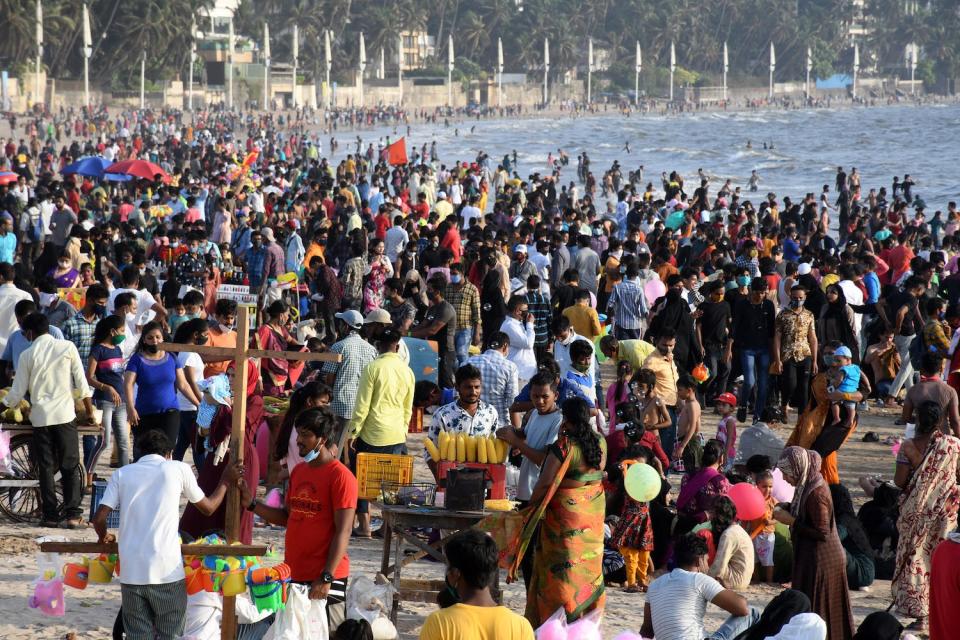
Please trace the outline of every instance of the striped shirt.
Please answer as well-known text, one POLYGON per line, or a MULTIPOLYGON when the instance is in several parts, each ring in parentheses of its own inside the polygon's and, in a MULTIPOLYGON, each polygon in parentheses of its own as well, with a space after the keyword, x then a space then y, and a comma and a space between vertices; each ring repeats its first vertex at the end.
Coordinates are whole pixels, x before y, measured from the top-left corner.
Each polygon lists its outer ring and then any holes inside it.
POLYGON ((613 287, 607 307, 612 314, 616 325, 624 329, 642 329, 644 318, 648 315, 649 311, 645 294, 638 281, 634 280, 624 280, 613 287))
POLYGON ((551 305, 549 298, 539 291, 527 291, 526 298, 528 305, 528 309, 534 319, 535 346, 545 346, 550 339, 551 305))
POLYGON ((92 346, 92 342, 96 325, 100 319, 96 315, 92 321, 87 321, 82 312, 78 312, 64 323, 62 329, 63 337, 68 340, 74 343, 77 349, 84 367, 86 367, 89 356, 92 346))

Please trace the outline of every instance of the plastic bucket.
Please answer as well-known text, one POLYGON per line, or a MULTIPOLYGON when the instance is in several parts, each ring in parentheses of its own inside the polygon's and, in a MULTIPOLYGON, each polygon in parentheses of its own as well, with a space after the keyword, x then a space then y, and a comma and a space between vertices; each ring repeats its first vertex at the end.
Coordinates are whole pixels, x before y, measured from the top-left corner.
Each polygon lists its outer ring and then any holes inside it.
POLYGON ((204 590, 204 588, 201 570, 196 570, 191 567, 187 567, 185 571, 186 590, 188 595, 194 595, 204 590))
POLYGON ((64 566, 62 571, 63 575, 63 581, 64 585, 80 590, 86 589, 89 577, 87 564, 79 563, 69 563, 64 566))
POLYGON ((114 570, 114 564, 104 560, 96 559, 90 561, 88 574, 89 582, 93 583, 102 584, 110 583, 112 579, 112 575, 114 570))
POLYGON ((206 570, 200 570, 199 572, 201 576, 201 581, 204 591, 213 593, 214 592, 219 592, 223 573, 206 570))
POLYGON ((283 582, 275 581, 258 584, 249 584, 251 597, 259 613, 260 612, 269 612, 278 611, 282 609, 284 605, 283 600, 283 582))
POLYGON ((223 574, 223 578, 221 584, 221 592, 223 596, 235 596, 244 592, 247 587, 245 579, 245 570, 232 570, 223 574))

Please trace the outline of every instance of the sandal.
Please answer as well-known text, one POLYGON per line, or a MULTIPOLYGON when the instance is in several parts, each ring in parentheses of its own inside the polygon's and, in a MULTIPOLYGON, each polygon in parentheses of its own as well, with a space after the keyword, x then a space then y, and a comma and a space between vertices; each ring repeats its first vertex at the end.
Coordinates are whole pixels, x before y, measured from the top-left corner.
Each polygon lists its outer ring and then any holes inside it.
POLYGON ((361 532, 357 529, 354 529, 351 533, 351 537, 357 538, 368 539, 372 539, 372 533, 365 534, 361 532))
POLYGON ((90 524, 81 517, 74 519, 61 521, 59 526, 62 528, 76 530, 89 528, 90 524))
POLYGON ((647 591, 646 586, 637 584, 638 585, 632 585, 625 588, 624 591, 626 593, 646 593, 647 591))
POLYGON ((905 627, 904 626, 904 631, 911 632, 926 633, 927 629, 927 625, 925 619, 918 619, 913 622, 905 627))

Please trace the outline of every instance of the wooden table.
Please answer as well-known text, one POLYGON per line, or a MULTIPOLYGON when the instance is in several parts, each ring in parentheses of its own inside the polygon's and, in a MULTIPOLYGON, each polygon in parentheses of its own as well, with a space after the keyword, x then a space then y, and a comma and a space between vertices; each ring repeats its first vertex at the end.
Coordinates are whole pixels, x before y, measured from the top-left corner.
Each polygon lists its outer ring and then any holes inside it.
MULTIPOLYGON (((391 579, 396 592, 390 618, 395 624, 400 600, 435 603, 437 595, 445 586, 445 580, 401 580, 401 569, 407 565, 428 556, 432 557, 444 566, 443 546, 456 532, 471 528, 490 513, 478 511, 453 511, 435 507, 413 507, 377 504, 382 511, 383 527, 383 542, 381 572, 384 576, 391 579), (447 535, 436 542, 428 544, 415 535, 414 530, 432 528, 446 530, 447 535), (419 549, 416 553, 403 557, 402 546, 405 542, 419 549), (393 564, 391 564, 391 545, 393 545, 393 564)), ((492 590, 499 601, 498 580, 492 590)))

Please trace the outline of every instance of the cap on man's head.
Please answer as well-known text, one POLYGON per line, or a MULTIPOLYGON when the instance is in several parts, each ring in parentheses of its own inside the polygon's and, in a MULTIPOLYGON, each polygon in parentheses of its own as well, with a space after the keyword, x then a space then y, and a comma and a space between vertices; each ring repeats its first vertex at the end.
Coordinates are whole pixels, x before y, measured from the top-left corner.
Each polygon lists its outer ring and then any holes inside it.
POLYGON ((850 349, 846 346, 839 346, 834 352, 834 356, 840 356, 850 358, 852 358, 852 353, 850 349))
POLYGON ((376 308, 369 312, 363 322, 363 324, 372 324, 376 323, 381 324, 392 324, 392 320, 388 311, 381 308, 376 308))
POLYGON ((805 262, 798 264, 798 269, 797 271, 798 275, 806 275, 811 273, 812 268, 810 263, 805 262))
POLYGON ((275 238, 273 230, 271 227, 265 227, 260 231, 263 238, 269 242, 274 242, 275 238))
POLYGON ((514 253, 518 253, 527 254, 528 252, 527 246, 523 244, 516 244, 513 249, 514 253))
POLYGON ((364 322, 363 316, 361 315, 359 311, 353 310, 347 310, 349 311, 340 312, 335 314, 335 318, 342 320, 349 326, 355 329, 359 329, 363 326, 364 322))
POLYGON ((438 199, 446 199, 447 195, 446 192, 442 191, 440 191, 437 196, 438 199))

